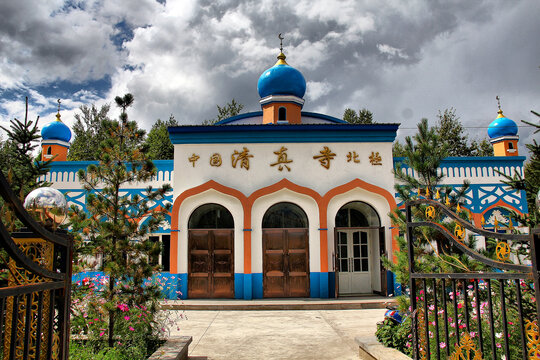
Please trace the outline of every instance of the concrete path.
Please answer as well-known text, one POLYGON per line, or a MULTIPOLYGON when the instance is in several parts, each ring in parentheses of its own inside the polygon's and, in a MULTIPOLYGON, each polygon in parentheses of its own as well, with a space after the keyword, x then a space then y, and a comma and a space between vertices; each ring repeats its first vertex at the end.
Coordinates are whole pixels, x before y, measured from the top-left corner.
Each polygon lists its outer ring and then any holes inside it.
POLYGON ((194 359, 295 359, 359 359, 358 345, 355 341, 355 337, 365 335, 373 335, 376 329, 376 323, 382 320, 385 309, 364 309, 362 310, 299 310, 277 311, 212 311, 190 310, 183 313, 186 319, 179 322, 180 331, 171 332, 171 337, 182 335, 194 337, 189 349, 189 356, 194 359))

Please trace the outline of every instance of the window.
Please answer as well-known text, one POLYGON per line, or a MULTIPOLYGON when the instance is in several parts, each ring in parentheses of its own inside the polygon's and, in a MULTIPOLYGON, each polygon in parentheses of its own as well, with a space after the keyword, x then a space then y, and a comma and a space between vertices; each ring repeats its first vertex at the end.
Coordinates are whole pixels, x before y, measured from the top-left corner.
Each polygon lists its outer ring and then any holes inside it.
POLYGON ((51 155, 52 153, 52 148, 50 145, 47 149, 47 155, 51 155))
POLYGON ((514 149, 514 145, 513 142, 509 142, 508 147, 510 150, 514 149))
POLYGON ((380 227, 380 220, 376 211, 369 205, 362 202, 357 201, 345 204, 338 212, 335 219, 335 227, 380 227))
POLYGON ((307 216, 303 210, 298 206, 292 203, 282 202, 283 203, 278 203, 270 207, 264 215, 262 225, 263 228, 308 228, 308 221, 307 216))
POLYGON ((188 229, 234 229, 234 221, 231 213, 223 206, 216 204, 206 204, 197 208, 190 217, 188 225, 188 229))
POLYGON ((156 254, 149 257, 149 264, 154 265, 160 264, 162 267, 162 271, 170 271, 170 235, 167 234, 157 235, 149 236, 149 240, 153 242, 161 242, 161 249, 160 254, 156 254))
POLYGON ((280 107, 278 111, 278 121, 285 121, 287 120, 286 113, 286 108, 284 107, 280 107))

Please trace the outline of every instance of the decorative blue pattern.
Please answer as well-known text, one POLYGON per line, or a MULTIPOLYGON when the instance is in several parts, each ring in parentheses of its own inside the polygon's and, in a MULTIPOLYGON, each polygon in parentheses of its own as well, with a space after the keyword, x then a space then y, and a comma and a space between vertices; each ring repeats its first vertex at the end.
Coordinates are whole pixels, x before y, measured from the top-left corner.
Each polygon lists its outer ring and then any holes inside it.
MULTIPOLYGON (((465 195, 465 207, 473 213, 482 213, 492 206, 501 202, 524 213, 528 213, 528 208, 524 191, 517 192, 511 189, 505 184, 500 183, 498 184, 471 184, 465 195)), ((404 205, 403 201, 396 192, 395 196, 399 208, 404 205)), ((439 187, 451 187, 455 191, 460 189, 462 185, 444 185, 439 187)))

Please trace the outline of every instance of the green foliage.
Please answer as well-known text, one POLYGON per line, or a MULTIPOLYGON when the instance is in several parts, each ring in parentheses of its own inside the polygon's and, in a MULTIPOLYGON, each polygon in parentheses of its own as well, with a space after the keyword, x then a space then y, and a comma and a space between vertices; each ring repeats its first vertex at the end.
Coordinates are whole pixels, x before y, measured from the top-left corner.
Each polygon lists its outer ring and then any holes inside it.
MULTIPOLYGON (((108 278, 96 276, 95 278, 86 278, 72 285, 71 325, 72 343, 81 353, 71 354, 81 359, 88 359, 88 354, 95 353, 99 358, 108 359, 147 359, 164 340, 167 335, 168 328, 178 320, 168 316, 168 312, 157 312, 143 305, 130 305, 123 303, 118 303, 114 309, 119 315, 114 323, 114 341, 111 346, 107 343, 109 327, 110 304, 104 301, 102 296, 104 287, 108 284, 108 278)), ((127 286, 124 282, 121 287, 127 286)))
POLYGON ((375 335, 380 342, 387 347, 396 349, 407 355, 412 356, 411 336, 412 330, 410 317, 406 317, 401 324, 387 318, 381 323, 377 324, 377 329, 375 335))
POLYGON ((343 119, 343 120, 353 124, 370 124, 374 123, 373 118, 373 113, 367 109, 363 108, 358 111, 358 113, 357 114, 355 110, 348 108, 344 110, 343 119))
MULTIPOLYGON (((80 107, 81 114, 75 114, 75 122, 73 129, 74 138, 69 150, 68 159, 70 161, 99 160, 101 149, 99 145, 111 137, 111 133, 108 131, 109 127, 108 124, 112 121, 109 117, 110 105, 104 105, 99 109, 93 104, 90 106, 84 105, 80 107)), ((139 130, 138 135, 131 138, 126 138, 123 145, 130 149, 139 148, 144 142, 145 134, 144 130, 139 130)))
POLYGON ((171 142, 167 128, 170 127, 179 125, 175 118, 171 115, 168 121, 163 121, 158 119, 151 129, 146 139, 146 146, 148 149, 148 158, 154 160, 159 160, 174 159, 174 147, 171 142))
POLYGON ((74 114, 75 122, 72 128, 74 138, 69 150, 68 157, 69 161, 95 160, 99 158, 99 147, 95 144, 100 144, 107 136, 102 126, 102 120, 109 120, 108 113, 110 109, 110 105, 106 104, 99 109, 93 104, 91 106, 83 105, 80 108, 81 113, 74 114))
POLYGON ((8 180, 15 194, 18 194, 22 201, 29 192, 38 187, 47 185, 37 178, 48 173, 49 169, 50 160, 46 162, 35 162, 33 152, 39 145, 38 141, 41 137, 38 127, 39 115, 35 121, 28 120, 28 98, 26 98, 26 109, 24 122, 17 119, 11 120, 9 128, 1 127, 7 133, 8 138, 2 145, 0 149, 0 168, 8 180))
MULTIPOLYGON (((480 140, 474 139, 470 141, 458 116, 454 108, 450 108, 438 113, 438 120, 437 124, 433 129, 439 137, 439 142, 446 147, 447 152, 447 156, 493 156, 493 148, 487 137, 480 140)), ((405 156, 405 146, 396 140, 393 145, 393 157, 401 157, 405 156)))
MULTIPOLYGON (((530 160, 525 164, 523 177, 517 171, 513 176, 509 176, 500 172, 498 173, 507 179, 503 182, 508 185, 517 192, 521 191, 525 191, 529 212, 526 216, 522 216, 514 212, 512 216, 515 220, 532 228, 536 227, 540 225, 540 210, 536 204, 536 199, 540 191, 540 146, 534 138, 532 144, 525 144, 530 154, 530 160)), ((540 125, 524 121, 521 121, 527 124, 536 127, 534 134, 540 132, 540 125)), ((540 118, 540 114, 533 111, 531 112, 540 118)))
POLYGON ((86 194, 87 213, 72 205, 70 211, 70 219, 73 230, 76 234, 75 249, 80 261, 75 265, 86 266, 82 259, 86 256, 102 255, 102 263, 97 269, 108 275, 110 280, 103 294, 108 312, 108 334, 109 346, 113 345, 116 320, 120 315, 116 305, 123 304, 145 306, 155 312, 159 290, 154 286, 144 286, 144 281, 159 270, 159 265, 152 265, 149 259, 160 252, 159 244, 149 240, 147 234, 157 228, 170 208, 170 204, 163 208, 150 211, 149 203, 163 199, 172 188, 167 184, 158 189, 154 189, 149 185, 144 196, 124 194, 120 189, 133 182, 145 183, 157 174, 156 168, 141 147, 136 147, 144 135, 144 130, 139 130, 135 121, 128 121, 126 110, 134 102, 131 93, 122 97, 118 97, 114 100, 122 110, 119 121, 104 119, 101 124, 108 137, 99 144, 99 165, 89 165, 86 171, 81 169, 77 175, 86 194), (139 220, 149 217, 141 226, 139 220))
POLYGON ((243 110, 244 106, 243 104, 239 103, 233 98, 231 101, 222 107, 218 105, 217 106, 218 113, 216 118, 208 120, 204 120, 201 125, 212 125, 220 121, 239 114, 243 110))
MULTIPOLYGON (((418 132, 412 137, 406 137, 403 149, 404 158, 402 163, 397 163, 394 172, 396 180, 395 190, 401 200, 406 201, 415 199, 420 196, 433 199, 439 189, 440 198, 448 199, 451 208, 455 210, 469 186, 466 181, 458 191, 452 191, 452 188, 440 186, 444 176, 437 171, 442 161, 448 154, 447 145, 440 143, 440 138, 435 128, 430 128, 426 119, 422 119, 418 126, 418 132), (404 164, 415 171, 416 177, 409 175, 401 170, 404 164)), ((417 227, 414 236, 419 242, 414 248, 418 272, 438 272, 443 270, 449 272, 467 271, 472 266, 466 256, 450 255, 443 251, 449 247, 445 238, 437 231, 431 228, 417 227)), ((394 252, 395 262, 385 261, 385 266, 394 272, 397 281, 404 285, 409 283, 408 249, 406 240, 403 236, 406 232, 406 223, 405 214, 397 208, 390 215, 393 224, 398 227, 401 235, 397 239, 399 249, 394 252)), ((412 215, 418 219, 425 219, 425 206, 418 206, 412 215)), ((468 245, 473 246, 475 241, 472 237, 468 240, 468 245)), ((455 225, 451 223, 444 226, 452 230, 455 225)), ((401 309, 407 311, 407 303, 403 302, 401 309)))
POLYGON ((435 128, 442 142, 448 146, 448 156, 493 156, 493 148, 486 138, 480 141, 474 140, 469 143, 468 135, 466 134, 458 116, 454 108, 450 108, 438 113, 438 122, 435 128))
MULTIPOLYGON (((417 282, 416 309, 410 309, 409 295, 398 297, 400 311, 409 315, 419 314, 425 307, 428 329, 423 329, 424 321, 420 321, 419 333, 427 335, 419 339, 421 349, 429 346, 433 355, 437 348, 447 349, 452 353, 455 348, 457 328, 470 334, 474 343, 478 342, 477 327, 482 326, 484 337, 484 358, 499 358, 503 350, 491 354, 491 339, 488 335, 492 325, 495 331, 495 346, 498 350, 504 342, 503 327, 508 326, 511 358, 520 358, 520 328, 519 317, 520 311, 525 319, 533 320, 536 315, 536 302, 532 280, 523 280, 519 281, 522 308, 518 308, 518 296, 514 281, 506 281, 504 288, 507 324, 504 324, 501 308, 501 287, 499 282, 493 281, 489 302, 493 302, 493 325, 488 308, 488 289, 485 281, 478 281, 479 293, 475 291, 473 283, 466 281, 458 281, 454 288, 443 286, 440 280, 436 287, 432 282, 417 282), (449 343, 445 342, 445 321, 449 329, 449 343), (434 304, 434 291, 438 292, 438 310, 434 304), (439 340, 436 336, 435 318, 438 322, 439 340), (470 327, 466 329, 467 325, 465 319, 469 319, 470 327), (447 301, 447 307, 442 306, 442 301, 447 301)), ((417 178, 409 176, 401 172, 401 165, 396 166, 395 173, 397 182, 396 191, 403 202, 419 198, 434 199, 438 189, 441 200, 448 203, 449 208, 464 220, 468 220, 467 212, 457 210, 457 204, 460 204, 468 187, 467 182, 458 190, 440 185, 443 179, 436 171, 446 153, 448 144, 439 145, 440 134, 434 128, 429 128, 425 119, 418 126, 418 133, 412 138, 408 137, 401 150, 406 158, 402 161, 415 171, 417 178)), ((492 267, 473 259, 449 243, 439 230, 428 227, 420 226, 413 229, 414 242, 412 246, 415 271, 419 273, 477 273, 493 271, 492 267)), ((405 214, 397 209, 390 214, 393 225, 399 228, 398 250, 394 252, 394 262, 385 261, 385 265, 395 273, 396 279, 406 289, 409 283, 408 244, 404 237, 406 222, 405 214)), ((399 338, 390 323, 386 322, 378 331, 378 338, 388 346, 404 349, 402 343, 393 341, 394 336, 399 338)), ((471 235, 462 241, 464 246, 475 250, 482 255, 494 259, 496 242, 489 238, 487 250, 477 249, 475 236, 471 235)), ((437 209, 431 221, 437 223, 453 234, 458 223, 446 220, 437 209)), ((412 221, 426 221, 426 205, 418 205, 411 208, 412 221)), ((525 259, 528 254, 528 248, 522 244, 511 244, 512 255, 521 254, 520 260, 525 259)), ((411 332, 410 325, 402 324, 400 331, 411 332)), ((405 353, 412 344, 410 338, 405 344, 405 353)))

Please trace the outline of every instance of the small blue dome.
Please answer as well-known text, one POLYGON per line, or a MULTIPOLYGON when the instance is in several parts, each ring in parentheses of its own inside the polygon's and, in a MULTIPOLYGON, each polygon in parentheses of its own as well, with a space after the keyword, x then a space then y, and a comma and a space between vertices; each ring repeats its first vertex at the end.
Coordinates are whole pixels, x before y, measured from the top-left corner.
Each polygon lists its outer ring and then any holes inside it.
POLYGON ((69 142, 71 138, 72 134, 70 128, 61 121, 57 119, 47 124, 43 127, 41 131, 41 135, 43 140, 60 140, 65 142, 69 142))
POLYGON ((508 118, 503 115, 502 111, 499 111, 499 115, 488 127, 488 134, 490 138, 496 138, 504 136, 513 136, 517 135, 518 131, 518 127, 514 121, 508 118))
POLYGON ((306 82, 302 74, 296 69, 288 65, 285 61, 285 56, 281 53, 278 57, 278 62, 272 67, 263 72, 258 81, 257 87, 260 97, 263 98, 272 95, 293 95, 302 99, 306 90, 306 82))

